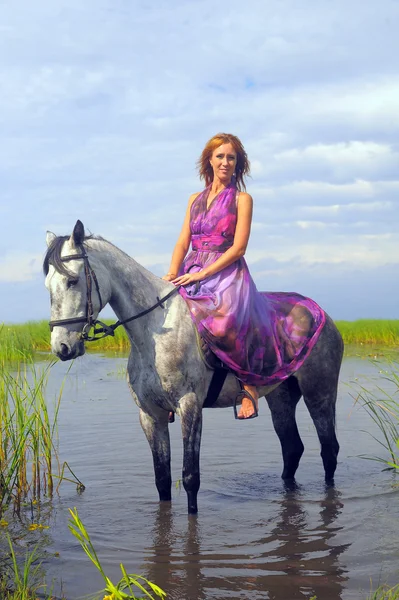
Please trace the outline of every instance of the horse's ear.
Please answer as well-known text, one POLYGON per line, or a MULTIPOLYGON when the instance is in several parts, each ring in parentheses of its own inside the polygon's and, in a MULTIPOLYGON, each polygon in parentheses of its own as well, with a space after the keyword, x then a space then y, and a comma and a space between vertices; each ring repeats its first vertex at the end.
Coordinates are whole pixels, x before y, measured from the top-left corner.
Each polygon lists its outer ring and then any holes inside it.
POLYGON ((46 243, 48 247, 50 247, 52 243, 56 238, 56 236, 53 232, 47 231, 46 234, 46 243))
POLYGON ((83 223, 79 220, 77 220, 71 236, 70 241, 72 247, 77 247, 81 246, 83 242, 85 237, 85 233, 83 223))

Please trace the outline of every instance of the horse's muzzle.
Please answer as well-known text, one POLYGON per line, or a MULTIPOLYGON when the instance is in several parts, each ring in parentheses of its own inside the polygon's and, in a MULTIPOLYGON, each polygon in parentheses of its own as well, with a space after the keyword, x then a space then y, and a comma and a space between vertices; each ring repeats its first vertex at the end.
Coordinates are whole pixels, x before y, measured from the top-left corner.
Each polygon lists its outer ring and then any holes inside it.
POLYGON ((72 347, 65 343, 60 343, 59 348, 52 350, 57 356, 60 360, 65 361, 71 360, 78 357, 83 355, 85 352, 85 347, 83 341, 76 342, 72 347))

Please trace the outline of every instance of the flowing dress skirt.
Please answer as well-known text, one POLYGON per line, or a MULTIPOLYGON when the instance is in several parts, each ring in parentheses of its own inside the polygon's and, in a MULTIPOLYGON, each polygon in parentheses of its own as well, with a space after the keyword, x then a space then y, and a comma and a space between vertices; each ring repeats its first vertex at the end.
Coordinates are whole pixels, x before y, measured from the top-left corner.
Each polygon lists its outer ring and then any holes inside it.
MULTIPOLYGON (((201 336, 215 355, 245 383, 252 385, 271 385, 287 378, 301 366, 313 347, 317 340, 325 321, 325 313, 314 301, 295 293, 275 292, 258 292, 243 257, 225 269, 197 284, 180 288, 180 293, 188 304, 191 316, 201 336)), ((193 251, 187 256, 182 272, 196 272, 217 260, 221 252, 204 252, 193 251)))

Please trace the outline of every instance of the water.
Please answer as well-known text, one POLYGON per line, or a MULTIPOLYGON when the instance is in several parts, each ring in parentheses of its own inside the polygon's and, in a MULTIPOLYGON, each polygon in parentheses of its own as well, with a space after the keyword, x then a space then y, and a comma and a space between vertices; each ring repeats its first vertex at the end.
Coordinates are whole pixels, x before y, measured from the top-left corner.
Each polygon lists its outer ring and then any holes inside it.
MULTIPOLYGON (((123 373, 126 359, 87 355, 75 363, 68 375, 59 416, 59 453, 61 461, 66 460, 87 489, 80 495, 72 483, 63 482, 53 505, 45 564, 48 577, 62 581, 64 593, 71 600, 103 588, 103 580, 68 530, 68 507, 76 507, 89 533, 107 575, 115 582, 121 578, 119 563, 123 563, 129 572, 142 574, 163 588, 171 600, 264 600, 295 600, 317 596, 318 600, 358 599, 367 597, 371 577, 374 589, 380 582, 399 583, 399 492, 394 475, 382 469, 380 464, 359 458, 361 454, 377 455, 384 452, 367 432, 375 433, 370 417, 354 403, 349 382, 366 378, 369 389, 381 382, 376 367, 369 361, 358 357, 346 358, 343 364, 337 409, 337 434, 341 447, 334 489, 326 488, 316 432, 303 402, 298 407, 298 426, 306 448, 297 475, 297 489, 287 489, 281 479, 282 461, 279 442, 273 429, 266 402, 262 400, 259 419, 247 422, 234 421, 232 410, 205 410, 201 459, 201 485, 198 517, 188 517, 185 492, 174 487, 172 505, 160 505, 157 500, 150 450, 138 422, 138 410, 131 399, 123 373)), ((182 448, 179 419, 170 427, 172 448, 172 476, 175 484, 181 476, 182 448)), ((55 395, 69 366, 59 363, 52 370, 48 390, 49 398, 55 395)))

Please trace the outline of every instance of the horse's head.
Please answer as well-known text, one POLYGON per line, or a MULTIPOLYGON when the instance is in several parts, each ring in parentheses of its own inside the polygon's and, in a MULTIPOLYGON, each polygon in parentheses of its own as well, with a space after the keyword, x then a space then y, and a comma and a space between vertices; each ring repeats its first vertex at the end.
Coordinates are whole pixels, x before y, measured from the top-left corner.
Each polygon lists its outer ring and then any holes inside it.
POLYGON ((78 219, 71 236, 56 237, 52 232, 47 232, 47 242, 48 248, 43 267, 46 278, 46 286, 50 293, 51 311, 51 343, 52 351, 62 360, 69 360, 84 354, 85 350, 82 334, 92 323, 97 317, 99 312, 108 298, 102 280, 101 274, 103 270, 93 261, 93 267, 89 261, 83 224, 78 219))

